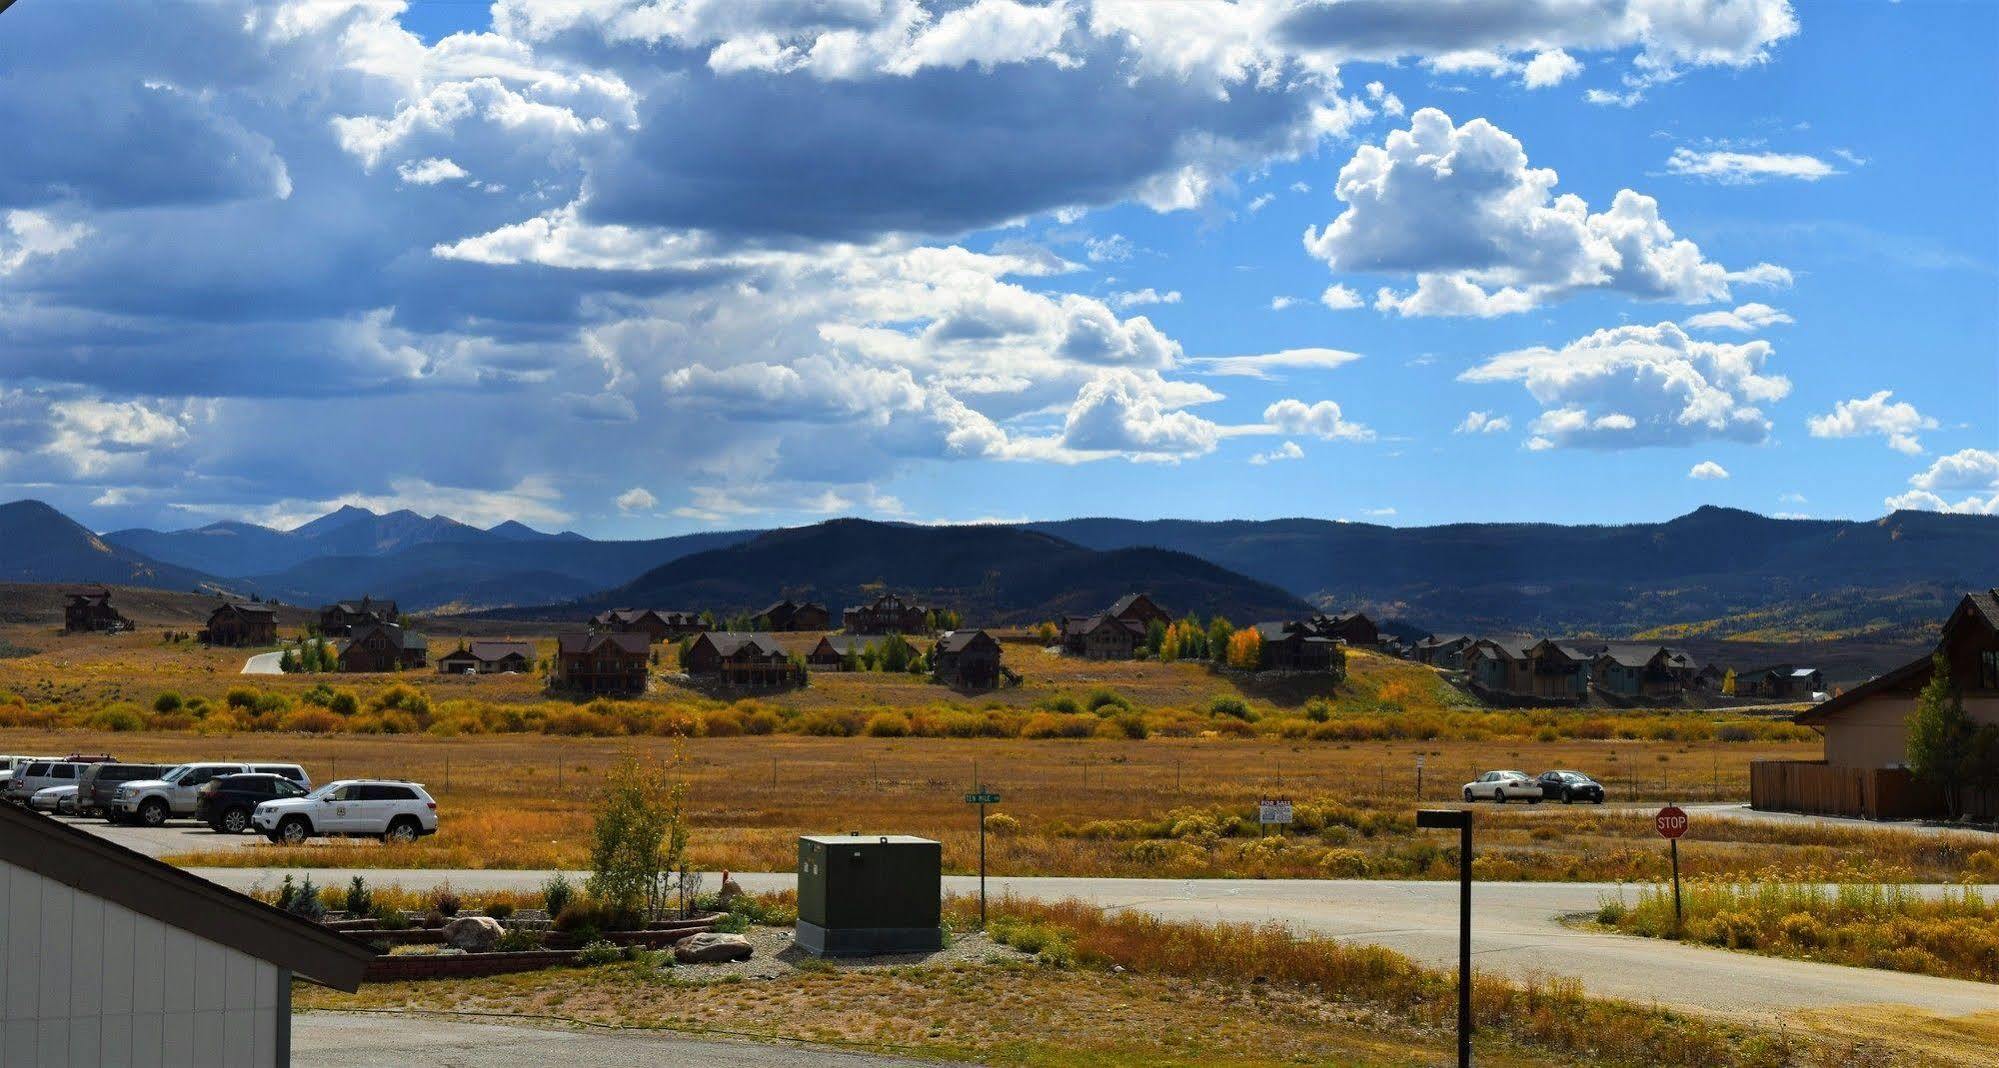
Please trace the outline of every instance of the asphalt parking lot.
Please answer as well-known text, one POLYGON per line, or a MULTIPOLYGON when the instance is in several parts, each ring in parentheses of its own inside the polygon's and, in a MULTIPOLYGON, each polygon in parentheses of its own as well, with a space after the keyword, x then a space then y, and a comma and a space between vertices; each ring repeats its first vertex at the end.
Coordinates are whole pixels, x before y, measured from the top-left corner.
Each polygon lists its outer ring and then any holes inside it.
POLYGON ((134 825, 114 825, 99 817, 54 816, 57 820, 152 857, 241 847, 264 842, 261 836, 248 833, 232 835, 213 832, 205 825, 189 820, 173 820, 156 829, 134 825))

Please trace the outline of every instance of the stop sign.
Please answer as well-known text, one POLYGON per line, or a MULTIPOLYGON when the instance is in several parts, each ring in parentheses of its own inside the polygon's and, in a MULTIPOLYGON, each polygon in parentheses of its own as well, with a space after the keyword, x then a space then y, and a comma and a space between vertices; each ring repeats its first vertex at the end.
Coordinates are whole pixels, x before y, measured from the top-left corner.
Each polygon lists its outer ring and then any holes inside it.
POLYGON ((1688 816, 1683 810, 1676 806, 1669 805, 1659 810, 1655 817, 1655 828, 1660 836, 1670 839, 1676 839, 1684 834, 1688 826, 1688 816))

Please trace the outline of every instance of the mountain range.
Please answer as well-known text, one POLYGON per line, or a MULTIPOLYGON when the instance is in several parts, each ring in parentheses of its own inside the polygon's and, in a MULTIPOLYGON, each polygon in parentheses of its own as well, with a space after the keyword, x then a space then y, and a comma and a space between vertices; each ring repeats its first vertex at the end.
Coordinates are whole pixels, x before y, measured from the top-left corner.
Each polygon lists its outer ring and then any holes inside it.
POLYGON ((1912 642, 1944 615, 1959 592, 1999 582, 1999 517, 1900 511, 1868 521, 1779 519, 1711 506, 1665 522, 1606 526, 1506 523, 1399 528, 1311 519, 1210 522, 1095 518, 1012 525, 924 526, 845 519, 785 530, 709 532, 638 541, 597 541, 572 532, 546 533, 513 521, 484 529, 443 517, 345 507, 290 531, 231 521, 172 532, 130 528, 98 536, 40 501, 0 504, 0 581, 118 583, 176 589, 224 590, 307 605, 373 592, 418 611, 554 617, 617 604, 750 611, 782 596, 808 596, 838 608, 886 588, 952 605, 976 621, 1009 622, 1091 611, 1123 591, 1148 588, 1174 611, 1223 612, 1239 620, 1319 608, 1360 609, 1425 630, 1808 640, 1864 635, 1912 642))

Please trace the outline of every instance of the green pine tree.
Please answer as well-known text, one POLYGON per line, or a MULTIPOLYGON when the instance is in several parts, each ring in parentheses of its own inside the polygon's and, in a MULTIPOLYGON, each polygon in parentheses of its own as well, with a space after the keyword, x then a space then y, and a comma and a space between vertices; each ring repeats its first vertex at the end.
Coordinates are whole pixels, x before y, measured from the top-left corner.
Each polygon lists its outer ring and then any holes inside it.
POLYGON ((1935 787, 1943 793, 1947 812, 1954 819, 1959 813, 1962 789, 1970 761, 1973 727, 1963 707, 1962 696, 1951 683, 1947 660, 1940 653, 1933 657, 1931 679, 1918 696, 1916 704, 1907 721, 1906 755, 1908 768, 1917 779, 1935 787))

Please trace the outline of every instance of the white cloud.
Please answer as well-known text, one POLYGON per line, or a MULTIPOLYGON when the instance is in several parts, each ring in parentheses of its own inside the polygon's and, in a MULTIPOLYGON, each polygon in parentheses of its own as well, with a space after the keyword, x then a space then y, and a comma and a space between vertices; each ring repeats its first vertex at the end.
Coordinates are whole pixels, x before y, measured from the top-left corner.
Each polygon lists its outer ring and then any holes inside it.
POLYGON ((1271 298, 1270 309, 1274 311, 1280 311, 1285 310, 1297 304, 1296 298, 1286 295, 1281 295, 1271 298))
POLYGON ((0 234, 0 276, 10 275, 19 270, 32 258, 54 256, 74 248, 91 233, 91 227, 82 223, 59 223, 43 212, 16 209, 5 212, 5 232, 0 234))
POLYGON ((402 183, 414 185, 433 185, 448 181, 461 180, 469 177, 469 173, 451 159, 442 157, 432 157, 420 160, 405 161, 397 165, 397 173, 402 183))
POLYGON ((1785 377, 1764 373, 1773 348, 1762 339, 1735 344, 1693 340, 1675 323, 1603 329, 1557 349, 1538 347, 1497 355, 1458 376, 1465 382, 1520 381, 1545 409, 1530 428, 1540 443, 1529 448, 1565 447, 1620 448, 1654 445, 1679 445, 1711 440, 1762 442, 1772 426, 1759 405, 1786 397, 1792 385, 1785 377))
POLYGON ((1788 288, 1794 284, 1794 278, 1792 272, 1786 268, 1768 263, 1758 263, 1744 270, 1727 272, 1724 279, 1731 284, 1742 284, 1776 288, 1788 288))
POLYGON ((1485 411, 1470 411, 1455 429, 1453 433, 1472 434, 1488 434, 1505 432, 1511 429, 1511 419, 1502 415, 1494 415, 1485 411))
POLYGON ((1103 238, 1090 238, 1085 241, 1087 258, 1092 262, 1127 262, 1133 254, 1135 247, 1132 242, 1121 234, 1113 234, 1103 238))
POLYGON ((1292 192, 1302 194, 1310 193, 1311 189, 1310 184, 1302 180, 1298 180, 1292 182, 1288 188, 1292 192))
POLYGON ((1392 517, 1397 514, 1397 509, 1391 506, 1364 509, 1361 514, 1373 518, 1383 518, 1392 517))
POLYGON ((652 493, 641 487, 633 487, 615 497, 615 505, 623 512, 648 512, 657 507, 658 500, 652 493))
POLYGON ((1259 195, 1248 202, 1246 206, 1248 211, 1252 213, 1257 213, 1274 201, 1275 195, 1266 193, 1259 195))
POLYGON ((1994 515, 1999 515, 1999 451, 1970 448, 1938 458, 1926 469, 1909 478, 1911 489, 1905 493, 1887 498, 1883 503, 1891 509, 1907 509, 1994 515), (1966 494, 1953 503, 1942 494, 1966 494))
POLYGON ((1938 428, 1937 420, 1923 415, 1910 403, 1892 401, 1892 391, 1882 390, 1867 397, 1839 401, 1831 412, 1807 418, 1810 435, 1820 438, 1843 438, 1872 434, 1883 436, 1890 448, 1908 455, 1918 455, 1924 450, 1916 435, 1920 431, 1938 428))
POLYGON ((1332 310, 1348 310, 1361 307, 1364 303, 1363 298, 1354 290, 1343 284, 1335 284, 1326 288, 1321 294, 1320 303, 1332 310))
POLYGON ((1634 89, 1622 93, 1596 88, 1585 90, 1584 100, 1592 105, 1631 108, 1644 99, 1642 90, 1634 89))
POLYGON ((1162 293, 1150 287, 1134 291, 1118 292, 1111 295, 1111 303, 1121 308, 1159 304, 1177 304, 1181 302, 1182 296, 1178 290, 1172 290, 1162 293))
POLYGON ((1278 447, 1265 453, 1253 454, 1249 459, 1249 463, 1260 466, 1283 461, 1302 459, 1305 455, 1301 447, 1294 442, 1287 440, 1278 447))
POLYGON ((1080 453, 1107 453, 1148 460, 1175 460, 1213 452, 1222 434, 1217 424, 1181 410, 1186 400, 1171 393, 1156 376, 1120 369, 1101 371, 1080 390, 1068 412, 1060 438, 1061 447, 1080 453))
POLYGON ((1753 302, 1736 307, 1731 311, 1715 311, 1696 314, 1682 324, 1689 330, 1731 330, 1744 333, 1753 333, 1773 325, 1795 323, 1793 317, 1781 310, 1766 304, 1753 302))
POLYGON ((1724 480, 1730 478, 1730 473, 1720 464, 1711 460, 1705 460, 1694 465, 1688 472, 1688 478, 1698 480, 1724 480))
POLYGON ((1840 173, 1828 163, 1810 155, 1767 152, 1753 153, 1723 150, 1697 151, 1683 147, 1674 149, 1666 164, 1669 173, 1727 185, 1757 184, 1775 178, 1815 181, 1840 173))
POLYGON ((1557 85, 1579 74, 1582 68, 1581 63, 1560 48, 1537 53, 1523 68, 1523 84, 1530 89, 1546 88, 1557 85))
POLYGON ((1332 370, 1363 358, 1358 353, 1326 348, 1299 348, 1264 354, 1214 357, 1194 357, 1184 362, 1192 369, 1214 375, 1247 377, 1265 379, 1273 377, 1273 372, 1284 371, 1332 370))
POLYGON ((1322 400, 1308 405, 1301 400, 1287 398, 1269 405, 1263 412, 1264 423, 1278 432, 1290 434, 1307 434, 1327 440, 1372 441, 1375 436, 1374 431, 1364 425, 1346 420, 1340 405, 1330 400, 1322 400))
POLYGON ((1428 108, 1416 112, 1408 129, 1391 132, 1382 146, 1362 145, 1341 170, 1336 191, 1349 207, 1323 229, 1308 227, 1303 240, 1308 251, 1336 270, 1415 274, 1417 288, 1405 294, 1383 289, 1375 306, 1404 315, 1493 315, 1513 313, 1584 290, 1606 289, 1641 298, 1700 303, 1727 297, 1729 273, 1665 224, 1652 197, 1620 189, 1607 211, 1593 214, 1580 196, 1555 193, 1556 172, 1530 166, 1521 142, 1481 117, 1457 126, 1441 111, 1428 108))

